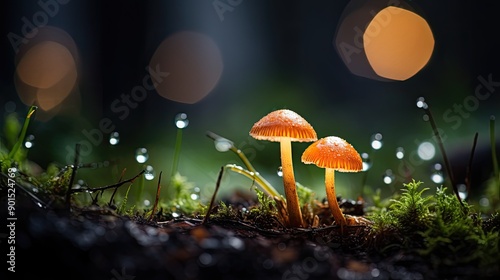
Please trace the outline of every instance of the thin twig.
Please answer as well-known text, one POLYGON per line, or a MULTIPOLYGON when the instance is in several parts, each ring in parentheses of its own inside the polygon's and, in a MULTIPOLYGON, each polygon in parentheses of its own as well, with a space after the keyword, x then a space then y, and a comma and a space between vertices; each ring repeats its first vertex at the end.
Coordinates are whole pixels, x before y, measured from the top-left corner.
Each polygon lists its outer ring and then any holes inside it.
POLYGON ((216 184, 216 187, 213 194, 206 214, 202 222, 202 224, 206 224, 208 222, 211 211, 215 200, 216 195, 219 189, 222 177, 223 171, 224 171, 224 167, 222 166, 220 170, 216 184))
POLYGON ((157 190, 155 200, 151 214, 149 218, 149 221, 151 221, 156 211, 160 196, 161 184, 161 180, 162 172, 160 172, 159 175, 157 187, 157 190))
POLYGON ((435 121, 431 112, 430 107, 426 101, 426 106, 423 107, 423 108, 428 116, 429 117, 429 121, 432 127, 434 134, 436 138, 442 155, 446 170, 450 179, 451 185, 452 183, 452 188, 457 198, 462 206, 465 207, 460 197, 457 185, 456 185, 453 172, 445 150, 443 144, 443 143, 436 125, 435 121))
MULTIPOLYGON (((110 198, 108 205, 111 206, 112 204, 113 199, 118 189, 118 187, 116 187, 113 192, 110 198)), ((125 167, 122 171, 121 175, 118 181, 119 182, 121 182, 123 180, 124 174, 126 170, 126 169, 125 167)))
POLYGON ((500 197, 500 173, 499 168, 496 151, 495 127, 495 116, 491 115, 493 116, 490 116, 490 142, 492 154, 493 171, 494 175, 494 181, 499 189, 499 199, 500 197))
POLYGON ((477 143, 478 134, 476 131, 475 135, 472 148, 470 155, 468 164, 466 170, 465 184, 466 184, 467 193, 470 194, 471 184, 471 174, 473 157, 475 152, 475 150, 477 143))
POLYGON ((72 193, 82 192, 83 191, 87 191, 94 192, 108 189, 115 188, 119 187, 127 183, 131 183, 132 182, 137 178, 142 175, 145 171, 146 170, 142 170, 141 172, 134 176, 134 177, 124 181, 111 185, 101 187, 97 188, 89 188, 81 189, 83 188, 77 189, 72 189, 72 193))
POLYGON ((71 198, 72 188, 78 167, 79 158, 80 148, 81 144, 77 143, 75 146, 75 153, 74 162, 70 179, 68 188, 66 194, 66 203, 67 209, 70 209, 71 205, 71 198))

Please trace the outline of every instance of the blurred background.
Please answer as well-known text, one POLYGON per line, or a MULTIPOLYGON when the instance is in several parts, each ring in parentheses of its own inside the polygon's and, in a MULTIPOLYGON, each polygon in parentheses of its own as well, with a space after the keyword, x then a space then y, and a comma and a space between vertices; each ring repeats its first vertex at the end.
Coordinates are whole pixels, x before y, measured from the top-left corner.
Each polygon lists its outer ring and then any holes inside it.
MULTIPOLYGON (((423 97, 431 109, 455 174, 456 183, 463 184, 475 133, 478 138, 473 164, 473 188, 469 195, 480 197, 492 171, 491 147, 489 137, 490 117, 500 113, 499 35, 498 4, 491 1, 410 1, 405 4, 413 7, 427 22, 434 37, 432 54, 427 64, 414 75, 405 80, 375 79, 354 74, 344 62, 335 44, 337 30, 346 16, 350 1, 319 1, 209 0, 123 1, 112 3, 107 1, 59 0, 19 1, 8 0, 0 2, 0 27, 2 38, 0 48, 0 116, 2 123, 7 115, 15 112, 22 121, 30 105, 36 104, 39 108, 29 130, 29 157, 42 171, 52 162, 61 166, 72 163, 76 143, 81 145, 81 162, 95 164, 95 168, 79 169, 78 177, 91 187, 114 184, 125 169, 125 178, 130 178, 149 165, 155 172, 145 186, 153 197, 159 172, 167 179, 174 167, 176 139, 182 137, 177 170, 201 190, 202 197, 207 200, 213 192, 220 167, 229 163, 244 165, 233 152, 218 152, 206 132, 211 131, 229 139, 244 152, 259 172, 281 192, 283 183, 277 173, 280 164, 279 143, 251 139, 249 132, 253 124, 271 111, 286 108, 297 112, 314 127, 319 137, 334 135, 346 139, 365 157, 367 170, 357 173, 337 173, 337 195, 350 198, 379 189, 387 196, 397 190, 410 178, 422 181, 430 187, 442 185, 447 179, 443 159, 424 110, 417 107, 417 99, 423 97)), ((292 143, 295 179, 324 196, 324 169, 300 163, 300 156, 309 143, 292 143)), ((228 192, 234 189, 248 190, 253 182, 237 174, 226 172, 220 192, 228 192)), ((385 1, 396 6, 400 1, 385 1)))

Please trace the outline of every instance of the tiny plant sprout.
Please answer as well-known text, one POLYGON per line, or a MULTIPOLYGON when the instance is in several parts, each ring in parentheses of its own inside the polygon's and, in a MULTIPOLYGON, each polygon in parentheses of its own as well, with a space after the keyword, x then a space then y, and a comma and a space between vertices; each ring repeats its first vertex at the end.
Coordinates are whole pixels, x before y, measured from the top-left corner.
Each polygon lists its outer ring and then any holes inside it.
POLYGON ((347 224, 346 220, 338 204, 335 189, 335 171, 346 172, 357 172, 362 170, 363 165, 361 157, 354 147, 345 140, 335 136, 329 136, 320 139, 310 145, 303 153, 301 159, 304 164, 314 164, 317 166, 325 169, 325 181, 326 193, 329 207, 336 223, 340 225, 341 227, 347 224))
POLYGON ((239 166, 233 164, 229 164, 225 166, 225 167, 234 172, 244 175, 253 180, 270 196, 275 199, 281 200, 281 196, 267 180, 261 176, 259 172, 257 172, 248 159, 244 153, 234 145, 234 142, 219 135, 210 131, 207 131, 207 136, 213 140, 214 140, 215 148, 220 152, 226 152, 230 150, 236 154, 242 161, 247 169, 245 170, 239 166))
POLYGON ((173 163, 173 165, 171 173, 171 180, 176 173, 177 173, 179 158, 182 141, 182 130, 188 126, 189 122, 188 118, 186 113, 180 113, 175 116, 175 120, 174 121, 177 128, 176 140, 175 145, 173 163))
POLYGON ((289 219, 289 225, 293 227, 299 227, 303 225, 302 216, 299 203, 293 169, 291 143, 292 141, 303 142, 311 142, 317 140, 317 136, 315 131, 311 125, 303 118, 298 114, 293 111, 286 109, 281 109, 272 112, 262 118, 254 124, 250 131, 251 136, 258 140, 266 140, 276 142, 280 142, 280 149, 284 188, 289 219))

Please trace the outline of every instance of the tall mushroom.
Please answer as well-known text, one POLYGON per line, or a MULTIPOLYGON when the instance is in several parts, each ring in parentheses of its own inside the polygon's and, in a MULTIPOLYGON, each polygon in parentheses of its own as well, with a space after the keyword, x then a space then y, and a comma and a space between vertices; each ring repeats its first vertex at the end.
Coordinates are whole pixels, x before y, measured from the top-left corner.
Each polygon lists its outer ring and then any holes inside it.
POLYGON ((303 142, 311 142, 317 140, 317 136, 315 131, 311 125, 303 118, 293 111, 286 109, 280 109, 270 113, 262 118, 254 124, 250 131, 250 135, 256 139, 261 140, 266 140, 276 142, 280 142, 280 149, 284 188, 289 218, 289 226, 296 227, 302 226, 302 216, 298 199, 293 169, 291 143, 292 141, 303 142))
POLYGON ((304 164, 314 164, 319 167, 325 168, 325 185, 328 204, 336 223, 342 227, 347 224, 346 220, 338 204, 335 189, 335 171, 346 172, 357 172, 362 170, 362 160, 359 154, 354 148, 354 147, 345 140, 335 136, 329 136, 320 139, 310 145, 303 153, 301 159, 304 164))

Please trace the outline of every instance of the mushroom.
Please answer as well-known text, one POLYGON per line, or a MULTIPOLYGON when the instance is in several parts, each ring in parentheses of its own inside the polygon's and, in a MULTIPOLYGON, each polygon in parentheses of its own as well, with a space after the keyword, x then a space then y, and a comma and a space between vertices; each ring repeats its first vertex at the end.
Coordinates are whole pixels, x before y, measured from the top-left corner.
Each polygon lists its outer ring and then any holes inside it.
POLYGON ((280 142, 280 148, 282 172, 288 214, 289 216, 289 225, 293 227, 299 227, 303 225, 302 216, 299 203, 293 169, 291 143, 292 141, 301 142, 311 142, 317 140, 317 136, 315 131, 311 125, 303 118, 293 111, 286 109, 279 109, 268 114, 254 124, 250 131, 251 136, 258 140, 266 140, 276 142, 280 142))
POLYGON ((329 206, 335 221, 338 224, 342 227, 347 224, 346 220, 338 204, 335 189, 335 171, 346 172, 357 172, 362 170, 362 160, 359 154, 352 145, 342 138, 334 136, 329 136, 320 139, 310 145, 303 153, 301 159, 304 164, 314 164, 319 167, 325 168, 325 181, 326 193, 329 206))

